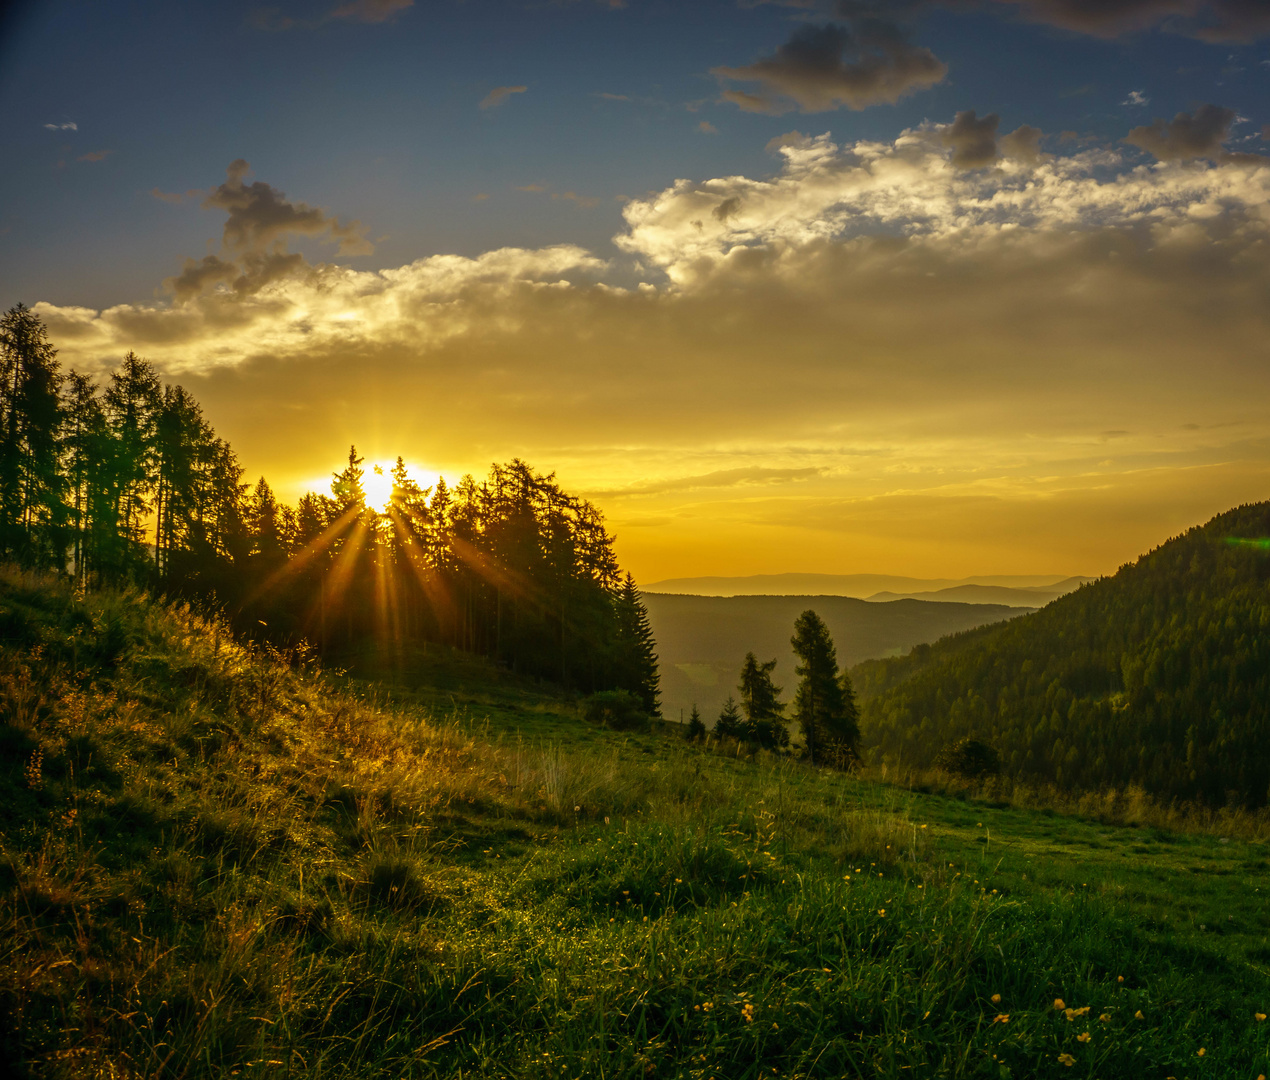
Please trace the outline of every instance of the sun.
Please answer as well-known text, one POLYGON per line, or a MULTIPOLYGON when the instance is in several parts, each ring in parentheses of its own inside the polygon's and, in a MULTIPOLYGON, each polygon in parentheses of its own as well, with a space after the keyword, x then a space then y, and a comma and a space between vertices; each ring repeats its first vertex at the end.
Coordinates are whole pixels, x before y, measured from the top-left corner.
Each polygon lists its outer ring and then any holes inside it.
POLYGON ((363 487, 366 503, 369 507, 379 510, 385 509, 391 500, 393 484, 391 473, 391 467, 386 467, 380 464, 375 464, 366 470, 363 476, 363 487))

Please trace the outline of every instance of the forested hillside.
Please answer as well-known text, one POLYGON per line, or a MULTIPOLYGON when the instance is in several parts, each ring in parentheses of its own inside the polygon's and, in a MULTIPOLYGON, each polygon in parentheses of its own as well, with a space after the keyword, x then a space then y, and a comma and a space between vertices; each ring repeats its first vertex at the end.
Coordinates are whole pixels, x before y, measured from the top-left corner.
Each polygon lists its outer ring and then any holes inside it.
POLYGON ((493 465, 487 479, 420 487, 398 457, 387 505, 368 505, 362 459, 353 448, 326 493, 306 493, 294 508, 279 503, 265 477, 250 485, 229 443, 218 437, 192 396, 178 385, 164 385, 154 366, 130 352, 101 387, 82 374, 63 372, 40 318, 19 304, 0 318, 0 560, 70 576, 82 587, 139 584, 166 595, 195 599, 224 613, 239 632, 289 643, 305 640, 327 655, 372 641, 389 651, 408 641, 442 643, 584 691, 623 689, 638 695, 648 713, 658 710, 657 667, 647 615, 630 575, 622 576, 600 511, 519 460, 493 465))
POLYGON ((947 743, 971 735, 987 741, 1001 753, 1004 770, 1018 777, 1072 787, 1137 784, 1159 797, 1259 806, 1266 804, 1270 767, 1270 502, 1231 510, 1165 544, 1110 577, 1085 586, 1032 615, 917 647, 907 657, 862 663, 850 673, 860 696, 864 745, 873 758, 925 767, 947 743))

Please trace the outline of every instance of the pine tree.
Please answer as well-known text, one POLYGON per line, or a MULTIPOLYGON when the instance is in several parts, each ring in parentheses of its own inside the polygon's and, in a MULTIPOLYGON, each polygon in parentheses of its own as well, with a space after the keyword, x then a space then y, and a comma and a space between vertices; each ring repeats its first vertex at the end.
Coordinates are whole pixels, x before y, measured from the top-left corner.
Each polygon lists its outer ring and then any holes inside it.
POLYGON ((836 761, 850 761, 856 758, 859 738, 858 717, 849 680, 844 672, 840 681, 835 647, 826 626, 816 613, 809 609, 801 614, 795 622, 791 645, 800 662, 795 669, 801 680, 794 701, 796 716, 803 731, 809 760, 815 765, 818 753, 823 749, 836 761))
POLYGON ((119 561, 108 569, 109 576, 120 577, 139 571, 149 563, 144 547, 146 518, 151 508, 157 470, 157 424, 162 402, 161 385, 153 367, 130 351, 124 358, 119 370, 112 374, 103 402, 109 428, 115 444, 114 463, 116 473, 110 484, 115 500, 115 514, 120 543, 119 561))
POLYGON ((752 651, 745 656, 738 689, 746 716, 744 738, 767 748, 788 746, 788 732, 781 714, 785 705, 778 700, 781 688, 773 684, 771 676, 777 664, 776 659, 760 664, 752 651))
POLYGON ((60 468, 59 439, 62 417, 59 393, 62 381, 55 350, 49 342, 43 322, 21 303, 0 317, 0 555, 11 557, 26 565, 64 569, 67 510, 62 498, 63 480, 60 468))
POLYGON ((636 694, 650 716, 660 716, 658 659, 647 610, 640 598, 633 576, 627 573, 616 600, 618 643, 621 654, 619 661, 620 687, 636 694))
POLYGON ((715 725, 714 732, 718 737, 740 739, 746 736, 746 725, 741 715, 740 709, 733 696, 729 695, 724 704, 715 725))
POLYGON ((707 733, 707 730, 702 719, 698 707, 694 701, 689 718, 685 734, 687 739, 693 741, 704 738, 707 733))

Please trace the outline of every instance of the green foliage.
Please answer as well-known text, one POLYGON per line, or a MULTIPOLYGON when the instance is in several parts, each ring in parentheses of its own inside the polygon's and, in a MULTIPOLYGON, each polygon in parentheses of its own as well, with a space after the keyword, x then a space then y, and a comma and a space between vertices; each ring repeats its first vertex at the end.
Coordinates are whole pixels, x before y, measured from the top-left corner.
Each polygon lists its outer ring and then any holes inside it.
POLYGON ((1270 536, 1270 504, 1260 503, 1229 511, 1167 543, 1110 577, 1085 586, 1027 617, 949 638, 899 659, 862 664, 852 672, 863 696, 862 727, 873 754, 917 768, 931 764, 938 747, 974 734, 999 749, 1005 774, 1075 790, 1136 784, 1158 798, 1255 807, 1265 805, 1270 784, 1270 757, 1263 750, 1270 736, 1270 557, 1257 546, 1229 541, 1270 536))
MULTIPOLYGON (((1245 1076, 1267 1071, 1264 895, 1270 884, 1263 844, 1175 834, 912 793, 778 759, 719 756, 659 735, 562 726, 527 691, 518 709, 449 719, 402 703, 394 686, 360 685, 245 646, 187 608, 153 605, 135 592, 75 594, 70 587, 9 575, 0 577, 0 918, 5 933, 0 976, 0 1058, 12 1072, 56 1078, 129 1074, 193 1080, 256 1074, 391 1078, 860 1076, 1020 1077, 1245 1076), (585 741, 541 745, 547 731, 574 731, 585 741)), ((488 666, 438 696, 476 693, 499 670, 488 666)))
POLYGON ((596 692, 585 699, 583 710, 584 719, 595 724, 601 724, 614 730, 636 730, 647 726, 649 718, 639 698, 625 690, 596 692))
POLYGON ((366 506, 364 461, 351 446, 346 467, 332 475, 331 494, 307 493, 296 508, 279 505, 263 476, 252 490, 230 446, 216 436, 193 397, 180 386, 163 386, 153 366, 130 351, 101 392, 83 375, 63 375, 40 319, 20 304, 0 318, 0 559, 71 574, 83 587, 136 584, 225 613, 237 631, 284 646, 311 640, 325 657, 359 648, 368 639, 402 654, 408 644, 435 643, 487 657, 517 673, 549 679, 578 690, 625 689, 640 698, 647 713, 660 716, 658 660, 648 615, 632 576, 621 576, 600 511, 519 460, 493 465, 484 483, 466 475, 453 493, 441 479, 433 488, 421 489, 398 458, 388 506, 366 506))
POLYGON ((777 664, 775 659, 759 664, 753 652, 748 652, 743 663, 738 689, 741 695, 741 705, 746 716, 738 729, 738 737, 752 744, 769 749, 788 746, 789 736, 782 714, 784 706, 779 700, 781 688, 774 685, 771 676, 777 664))
POLYGON ((998 775, 1001 770, 1000 755, 993 747, 977 739, 968 737, 959 740, 940 751, 934 762, 936 767, 966 778, 977 779, 998 775))
POLYGON ((707 734, 707 730, 698 708, 694 702, 691 710, 685 733, 687 739, 694 741, 704 739, 707 734))
POLYGON ((803 612, 795 622, 791 646, 800 662, 794 669, 801 680, 794 701, 795 713, 803 732, 809 760, 814 764, 822 747, 824 762, 846 767, 857 759, 859 736, 858 715, 852 685, 846 672, 839 674, 835 647, 827 627, 815 612, 809 609, 803 612))

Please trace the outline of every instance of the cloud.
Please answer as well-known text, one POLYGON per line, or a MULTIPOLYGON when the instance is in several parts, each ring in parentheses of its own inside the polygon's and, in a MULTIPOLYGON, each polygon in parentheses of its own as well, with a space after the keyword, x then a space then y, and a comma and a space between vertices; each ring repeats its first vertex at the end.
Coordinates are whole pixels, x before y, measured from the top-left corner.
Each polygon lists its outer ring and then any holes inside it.
POLYGON ((1149 104, 1150 100, 1146 95, 1144 91, 1133 90, 1129 92, 1127 99, 1120 104, 1131 106, 1145 106, 1149 104))
POLYGON ((282 192, 263 182, 244 183, 244 178, 251 170, 246 160, 238 159, 228 166, 226 181, 209 192, 203 203, 204 208, 225 210, 228 214, 223 233, 224 244, 230 251, 257 254, 291 234, 327 238, 338 243, 340 255, 363 255, 373 252, 373 246, 364 238, 365 229, 357 220, 343 224, 319 209, 288 201, 282 192))
POLYGON ((623 563, 649 579, 709 565, 721 573, 779 570, 794 551, 805 567, 929 568, 943 576, 975 572, 1101 571, 1222 506, 1263 497, 1270 473, 1270 375, 1262 359, 1269 330, 1270 164, 1250 156, 1143 162, 1125 147, 1077 147, 1025 161, 1004 151, 990 168, 956 169, 942 124, 923 124, 880 139, 834 141, 829 134, 782 136, 774 175, 686 178, 627 205, 617 247, 645 267, 639 287, 619 287, 616 268, 575 245, 432 257, 373 271, 328 264, 294 268, 269 264, 277 243, 255 244, 255 267, 236 249, 189 261, 178 276, 184 298, 95 309, 39 304, 64 363, 97 372, 133 348, 184 383, 247 464, 294 497, 295 486, 353 441, 374 460, 402 454, 454 475, 515 454, 558 473, 568 489, 625 493, 637 519, 666 523, 628 531, 617 493, 610 513, 623 563), (424 426, 402 401, 434 402, 424 426), (239 291, 238 278, 253 272, 264 283, 239 291), (1112 467, 1103 433, 1118 430, 1112 467))
POLYGON ((65 130, 78 131, 77 124, 73 122, 68 122, 60 124, 52 123, 47 123, 42 126, 46 129, 54 131, 65 130))
POLYGON ((859 111, 877 103, 896 103, 900 98, 943 81, 948 67, 928 49, 913 45, 896 24, 875 18, 854 18, 849 26, 834 24, 800 26, 776 54, 742 67, 715 67, 711 72, 723 80, 760 83, 764 93, 756 94, 727 89, 722 96, 747 111, 778 113, 796 107, 805 112, 822 112, 844 107, 859 111))
POLYGON ((1245 42, 1254 40, 1270 32, 1270 8, 1261 0, 994 0, 999 4, 1015 6, 1029 20, 1100 37, 1112 37, 1160 26, 1213 42, 1245 42))
POLYGON ((748 485, 778 484, 810 479, 824 474, 828 470, 822 466, 794 468, 779 468, 755 466, 746 466, 713 471, 705 474, 676 477, 657 481, 645 481, 616 489, 588 493, 589 498, 608 498, 665 494, 672 492, 683 492, 705 488, 729 488, 748 485))
POLYGON ((287 239, 292 236, 313 237, 338 244, 338 254, 348 256, 371 254, 373 246, 365 237, 365 228, 357 220, 343 223, 319 209, 289 201, 282 192, 261 181, 243 182, 251 167, 240 158, 229 165, 225 182, 207 192, 187 191, 184 196, 152 189, 151 196, 172 204, 203 193, 203 209, 220 209, 227 213, 222 235, 222 255, 208 255, 201 260, 187 259, 181 273, 165 280, 164 285, 181 304, 218 285, 230 285, 237 294, 250 294, 284 278, 311 275, 313 270, 301 254, 287 251, 287 239))
POLYGON ((1040 141, 1044 134, 1040 129, 1027 125, 1023 125, 999 139, 998 145, 1001 153, 1010 158, 1029 164, 1035 164, 1044 157, 1040 150, 1040 141))
POLYGON ((381 23, 391 19, 401 12, 413 6, 415 0, 353 0, 334 9, 331 14, 332 18, 349 19, 369 23, 381 23))
POLYGON ((500 86, 493 89, 479 102, 479 108, 484 109, 496 108, 500 105, 511 95, 525 93, 529 87, 523 85, 516 86, 500 86))
POLYGON ((974 169, 991 164, 998 159, 997 135, 1000 119, 994 112, 978 119, 974 110, 958 112, 954 122, 943 129, 941 137, 944 144, 952 148, 951 163, 959 168, 974 169))
POLYGON ((564 191, 566 192, 552 193, 552 199, 569 201, 582 208, 592 208, 598 205, 600 200, 594 197, 583 196, 573 191, 564 191))
POLYGON ((546 191, 547 189, 544 185, 537 183, 531 183, 526 185, 517 186, 515 190, 532 193, 541 193, 546 191))
POLYGON ((702 119, 697 126, 698 131, 707 134, 718 134, 718 129, 711 123, 702 119))
POLYGON ((87 153, 77 158, 79 162, 96 163, 104 160, 114 151, 108 150, 95 151, 87 153))
POLYGON ((1230 135, 1231 129, 1237 118, 1236 110, 1205 103, 1192 114, 1179 112, 1170 123, 1158 118, 1151 125, 1132 128, 1125 141, 1144 150, 1162 161, 1177 161, 1195 158, 1222 158, 1226 153, 1222 144, 1230 135))

